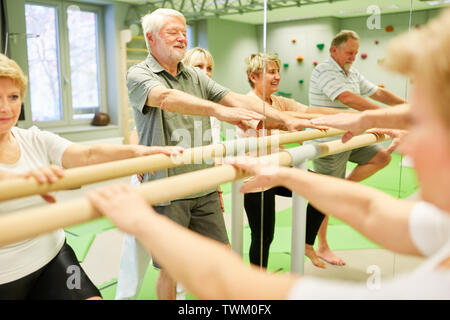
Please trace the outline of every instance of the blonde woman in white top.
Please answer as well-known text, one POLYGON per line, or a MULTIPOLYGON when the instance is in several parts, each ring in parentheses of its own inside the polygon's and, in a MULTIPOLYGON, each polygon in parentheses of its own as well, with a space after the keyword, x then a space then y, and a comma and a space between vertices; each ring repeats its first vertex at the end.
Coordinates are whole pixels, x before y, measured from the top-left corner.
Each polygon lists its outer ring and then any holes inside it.
MULTIPOLYGON (((73 143, 50 132, 42 131, 35 127, 28 129, 22 129, 14 126, 18 120, 27 84, 27 80, 19 66, 15 62, 4 55, 0 54, 0 180, 21 177, 36 179, 40 183, 53 183, 64 175, 63 168, 71 168, 110 161, 159 153, 170 154, 181 150, 176 147, 159 147, 108 145, 99 145, 87 146, 73 143)), ((0 300, 5 299, 99 299, 101 296, 99 291, 84 272, 70 246, 66 243, 64 231, 58 230, 41 236, 0 247, 0 300), (67 285, 73 272, 68 272, 75 266, 79 267, 80 283, 74 287, 67 285)), ((41 197, 34 196, 1 202, 0 214, 13 214, 13 211, 39 205, 45 201, 54 202, 53 196, 49 194, 41 197)))

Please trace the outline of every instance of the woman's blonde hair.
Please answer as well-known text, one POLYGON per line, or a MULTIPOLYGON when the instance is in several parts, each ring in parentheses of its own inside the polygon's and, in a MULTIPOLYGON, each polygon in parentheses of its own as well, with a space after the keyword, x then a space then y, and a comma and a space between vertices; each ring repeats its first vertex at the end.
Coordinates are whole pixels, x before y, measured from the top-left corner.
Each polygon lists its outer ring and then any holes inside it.
POLYGON ((434 112, 439 115, 447 127, 450 128, 450 18, 450 9, 446 9, 439 16, 420 28, 391 40, 388 47, 387 56, 383 64, 386 68, 408 76, 413 80, 419 80, 424 89, 433 100, 431 104, 434 108, 434 112))
POLYGON ((17 63, 3 54, 0 54, 0 77, 8 78, 14 81, 20 89, 21 100, 23 99, 27 86, 27 79, 26 77, 17 63))
MULTIPOLYGON (((253 89, 254 85, 250 78, 251 74, 259 74, 263 72, 264 68, 264 54, 262 53, 255 53, 257 54, 252 54, 248 57, 246 59, 246 71, 249 83, 253 89)), ((266 64, 269 64, 271 62, 276 64, 277 68, 280 68, 281 64, 281 62, 277 55, 271 54, 266 54, 266 64)))
POLYGON ((182 63, 185 65, 192 65, 192 61, 194 61, 197 57, 201 55, 202 56, 214 67, 214 62, 213 58, 211 54, 208 50, 198 47, 196 47, 191 49, 186 52, 183 59, 182 58, 182 63))

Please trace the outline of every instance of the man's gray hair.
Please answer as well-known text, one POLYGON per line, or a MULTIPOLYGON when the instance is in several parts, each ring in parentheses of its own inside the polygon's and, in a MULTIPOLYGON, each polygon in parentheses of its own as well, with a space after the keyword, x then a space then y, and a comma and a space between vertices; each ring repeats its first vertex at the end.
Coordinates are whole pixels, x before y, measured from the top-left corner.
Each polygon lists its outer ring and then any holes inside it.
POLYGON ((179 17, 186 21, 182 13, 178 11, 172 9, 160 8, 142 17, 141 20, 142 28, 146 43, 147 47, 150 53, 150 46, 149 46, 146 34, 149 33, 157 34, 163 26, 165 16, 172 16, 179 17))
POLYGON ((334 46, 339 46, 345 43, 346 43, 349 38, 351 39, 358 40, 360 39, 358 35, 355 31, 349 30, 342 30, 334 37, 331 43, 330 50, 331 52, 331 48, 334 46))

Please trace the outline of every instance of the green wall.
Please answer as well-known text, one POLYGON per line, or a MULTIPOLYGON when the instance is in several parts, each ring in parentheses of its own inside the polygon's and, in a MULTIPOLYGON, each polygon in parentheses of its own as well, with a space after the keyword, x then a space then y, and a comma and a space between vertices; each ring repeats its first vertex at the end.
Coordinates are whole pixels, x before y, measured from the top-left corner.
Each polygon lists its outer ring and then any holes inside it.
MULTIPOLYGON (((277 53, 282 63, 281 70, 282 79, 279 90, 291 94, 291 97, 305 104, 309 104, 308 92, 310 76, 314 67, 313 61, 321 62, 329 56, 329 49, 331 41, 335 34, 344 29, 350 29, 356 31, 361 37, 359 54, 354 65, 367 79, 377 85, 382 85, 402 97, 407 98, 410 92, 410 83, 405 77, 388 72, 379 66, 379 61, 384 58, 388 42, 394 37, 409 30, 409 12, 394 14, 381 14, 380 29, 370 30, 367 26, 367 17, 345 18, 321 18, 272 23, 267 24, 267 53, 277 53), (394 32, 386 32, 384 28, 389 25, 394 26, 394 32), (299 63, 296 58, 300 55, 304 57, 303 62, 299 63), (324 43, 322 51, 315 45, 324 43), (367 53, 367 58, 362 60, 361 53, 367 53), (283 67, 286 62, 289 67, 283 67), (298 80, 304 80, 301 85, 298 80)), ((245 59, 249 54, 263 50, 263 26, 246 24, 218 19, 211 19, 196 22, 196 45, 206 48, 211 52, 215 60, 215 67, 213 77, 217 82, 239 93, 245 93, 250 90, 245 73, 245 59)), ((424 24, 432 17, 437 15, 440 10, 414 11, 411 22, 412 28, 424 24)), ((233 128, 229 124, 224 124, 222 128, 233 128)))
MULTIPOLYGON (((322 18, 275 23, 267 24, 267 52, 277 53, 282 62, 281 73, 280 91, 291 93, 293 98, 305 104, 309 104, 308 93, 310 75, 314 67, 313 61, 321 62, 328 57, 330 44, 334 35, 341 30, 348 29, 356 31, 361 38, 359 54, 354 65, 365 77, 376 85, 381 84, 395 93, 405 98, 410 92, 409 83, 406 78, 389 72, 380 67, 378 61, 384 58, 388 42, 396 36, 409 30, 409 12, 381 15, 381 28, 370 30, 367 26, 367 17, 361 17, 340 19, 336 18, 322 18), (394 26, 394 32, 386 32, 385 27, 389 25, 394 26), (320 43, 324 43, 325 47, 322 51, 315 46, 320 43), (304 57, 303 62, 299 63, 296 59, 300 55, 304 57), (361 53, 367 53, 367 59, 361 59, 361 53), (289 67, 283 67, 284 63, 288 63, 289 67), (303 84, 298 83, 300 79, 304 80, 303 84), (291 39, 297 40, 294 44, 291 39), (379 44, 374 44, 377 39, 379 44)), ((414 11, 411 22, 412 28, 424 24, 431 18, 438 14, 439 10, 414 11)), ((262 39, 262 24, 257 27, 257 39, 262 39)), ((258 46, 262 51, 262 40, 258 41, 258 46)))
MULTIPOLYGON (((215 65, 213 75, 213 79, 220 84, 237 93, 246 94, 250 89, 245 70, 245 58, 249 55, 258 51, 258 43, 257 39, 256 26, 248 24, 234 22, 218 19, 211 19, 198 22, 196 35, 197 45, 210 51, 215 61, 215 65)), ((228 139, 234 139, 235 126, 222 121, 222 135, 228 139)))
MULTIPOLYGON (((325 59, 328 55, 329 41, 339 31, 339 20, 335 18, 321 18, 317 19, 312 19, 269 24, 267 27, 267 53, 276 53, 280 58, 282 65, 280 70, 282 79, 278 90, 292 94, 292 98, 306 104, 307 102, 310 75, 313 69, 313 61, 317 60, 319 62, 325 59), (319 50, 315 45, 323 42, 325 46, 323 50, 319 50), (300 54, 304 59, 301 63, 297 62, 297 58, 300 54), (303 85, 298 82, 302 79, 304 80, 303 85), (283 65, 288 63, 288 68, 283 65), (291 42, 295 38, 295 43, 291 42)), ((263 30, 261 25, 258 28, 258 38, 262 39, 263 30)), ((262 43, 260 42, 259 47, 262 52, 262 43)))
POLYGON ((256 27, 253 25, 239 23, 218 19, 207 21, 208 45, 207 49, 211 52, 215 60, 215 65, 213 77, 215 81, 238 93, 246 93, 250 90, 245 71, 245 58, 252 53, 256 53, 258 49, 256 27))

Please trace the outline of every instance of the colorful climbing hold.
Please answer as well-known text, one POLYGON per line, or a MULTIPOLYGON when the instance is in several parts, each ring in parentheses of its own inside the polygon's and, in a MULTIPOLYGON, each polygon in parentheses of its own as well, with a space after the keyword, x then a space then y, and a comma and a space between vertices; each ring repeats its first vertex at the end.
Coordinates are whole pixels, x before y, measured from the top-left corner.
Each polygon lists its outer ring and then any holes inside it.
POLYGON ((313 65, 316 66, 317 66, 318 62, 317 61, 313 61, 313 65))
POLYGON ((367 57, 367 53, 362 53, 361 56, 362 59, 366 59, 367 57))
POLYGON ((289 93, 281 91, 277 91, 276 95, 283 96, 283 97, 290 98, 292 95, 292 93, 289 93))
POLYGON ((297 60, 298 62, 302 62, 304 58, 302 57, 304 56, 299 55, 298 57, 297 55, 297 60))
POLYGON ((289 65, 288 63, 284 63, 283 66, 284 67, 286 68, 290 66, 289 65))
POLYGON ((323 50, 325 45, 322 43, 320 43, 316 45, 319 50, 323 50))
POLYGON ((302 80, 301 78, 299 81, 300 84, 303 84, 304 82, 303 78, 302 80))
POLYGON ((386 33, 387 32, 393 32, 394 31, 394 27, 391 25, 387 26, 385 28, 386 33))

